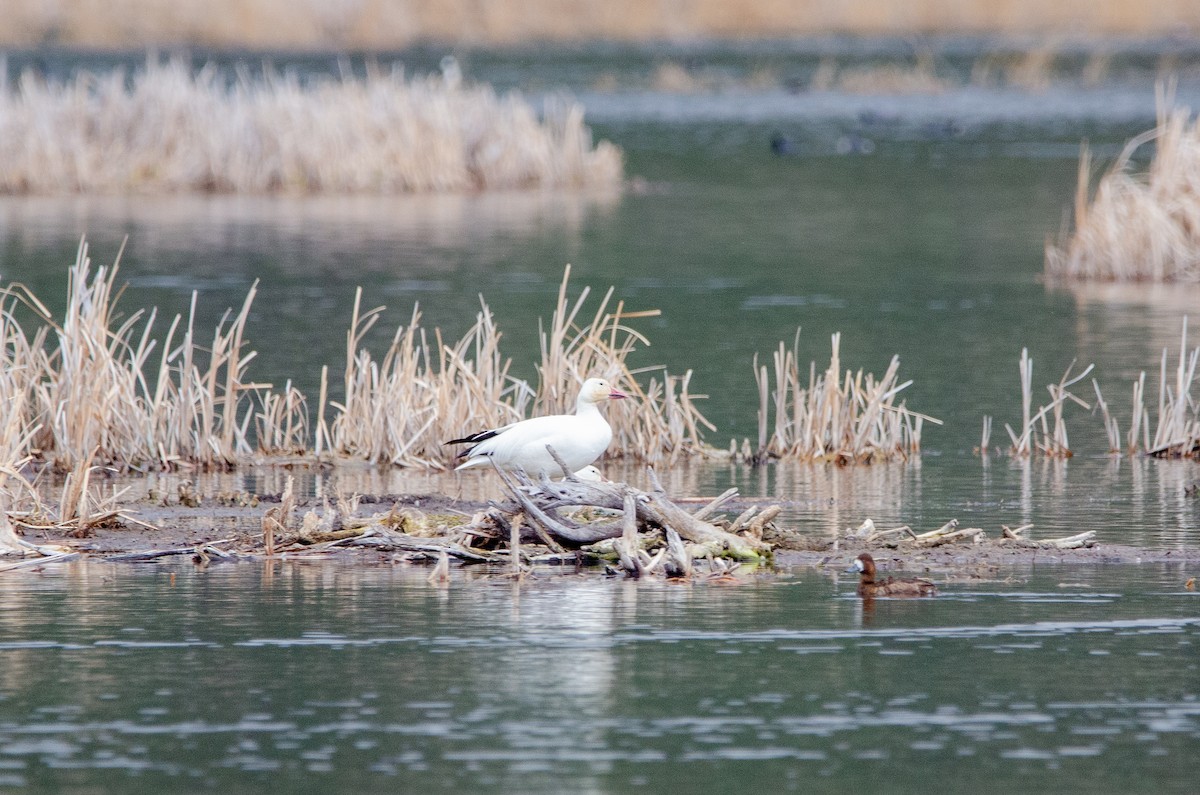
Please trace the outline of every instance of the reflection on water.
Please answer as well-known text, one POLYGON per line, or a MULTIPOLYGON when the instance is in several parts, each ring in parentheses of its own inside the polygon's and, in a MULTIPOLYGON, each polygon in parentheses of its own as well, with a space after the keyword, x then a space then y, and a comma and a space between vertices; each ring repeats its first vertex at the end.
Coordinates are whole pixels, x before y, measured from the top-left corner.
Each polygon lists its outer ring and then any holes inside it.
POLYGON ((543 233, 550 226, 577 235, 590 214, 611 209, 619 199, 619 189, 605 191, 522 191, 420 196, 333 196, 279 197, 194 195, 138 196, 0 197, 0 237, 7 246, 34 247, 59 243, 65 235, 76 238, 85 234, 107 241, 128 234, 144 257, 185 251, 196 255, 200 273, 162 274, 186 280, 229 265, 211 261, 213 255, 236 251, 272 249, 281 246, 294 251, 297 238, 305 239, 306 258, 283 258, 279 265, 298 267, 313 258, 372 253, 380 241, 404 240, 413 248, 490 245, 543 233))
POLYGON ((0 685, 0 783, 46 792, 98 787, 136 793, 168 789, 337 787, 344 790, 591 792, 737 789, 755 784, 770 791, 845 790, 887 778, 893 791, 911 791, 926 782, 930 765, 964 776, 998 777, 1027 791, 1044 791, 1076 780, 1085 759, 1090 787, 1106 792, 1152 774, 1169 790, 1197 774, 1192 747, 1200 737, 1197 596, 1181 589, 1179 569, 1019 571, 1013 583, 947 583, 937 600, 876 600, 866 615, 852 585, 808 570, 733 587, 644 583, 591 576, 536 577, 521 583, 458 569, 448 590, 428 587, 421 569, 300 564, 124 567, 90 563, 0 579, 4 665, 0 685))

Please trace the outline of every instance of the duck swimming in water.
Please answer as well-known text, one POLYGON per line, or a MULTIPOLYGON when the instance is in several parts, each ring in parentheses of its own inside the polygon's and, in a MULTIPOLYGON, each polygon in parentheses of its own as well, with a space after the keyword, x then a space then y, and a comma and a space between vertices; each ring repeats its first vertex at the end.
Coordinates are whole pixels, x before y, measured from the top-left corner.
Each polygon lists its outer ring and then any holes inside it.
POLYGON ((876 580, 876 565, 870 553, 862 553, 854 561, 847 571, 860 573, 860 580, 857 590, 858 595, 865 597, 875 597, 892 596, 901 597, 932 596, 937 594, 936 584, 928 580, 919 578, 905 578, 897 579, 890 576, 883 580, 876 580))

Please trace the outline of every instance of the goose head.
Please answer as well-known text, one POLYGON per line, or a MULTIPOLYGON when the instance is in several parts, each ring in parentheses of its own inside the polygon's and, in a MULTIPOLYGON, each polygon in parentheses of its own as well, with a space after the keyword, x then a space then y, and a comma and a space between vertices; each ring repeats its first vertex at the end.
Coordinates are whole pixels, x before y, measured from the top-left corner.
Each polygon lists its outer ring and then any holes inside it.
POLYGON ((608 381, 598 378, 589 378, 582 385, 579 397, 579 403, 597 404, 606 400, 625 399, 627 395, 611 386, 608 381))

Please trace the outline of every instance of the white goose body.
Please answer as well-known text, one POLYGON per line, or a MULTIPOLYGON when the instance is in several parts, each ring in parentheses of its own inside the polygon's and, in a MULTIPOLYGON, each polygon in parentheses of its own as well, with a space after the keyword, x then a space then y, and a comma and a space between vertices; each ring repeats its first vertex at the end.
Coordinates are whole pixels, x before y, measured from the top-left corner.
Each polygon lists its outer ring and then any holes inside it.
POLYGON ((582 384, 574 415, 556 415, 533 418, 450 441, 445 444, 470 443, 474 445, 457 456, 466 460, 455 469, 459 470, 495 464, 505 470, 522 469, 534 476, 541 472, 554 476, 562 476, 561 468, 546 449, 549 444, 573 472, 589 465, 604 453, 612 439, 612 430, 597 406, 602 401, 627 397, 603 380, 592 378, 582 384))

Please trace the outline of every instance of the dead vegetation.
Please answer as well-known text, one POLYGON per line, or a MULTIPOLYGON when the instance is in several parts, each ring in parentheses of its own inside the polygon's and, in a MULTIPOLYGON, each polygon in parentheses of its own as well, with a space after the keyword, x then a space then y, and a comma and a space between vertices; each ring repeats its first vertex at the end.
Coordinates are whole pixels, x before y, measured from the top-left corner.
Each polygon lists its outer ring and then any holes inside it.
POLYGON ((827 57, 821 60, 810 81, 810 89, 816 91, 828 91, 835 90, 853 94, 897 95, 920 94, 940 94, 957 87, 953 81, 936 73, 934 54, 929 49, 919 49, 916 54, 915 63, 885 63, 869 65, 840 65, 835 58, 827 57))
MULTIPOLYGON (((1110 455, 1145 455, 1161 458, 1200 458, 1200 404, 1191 393, 1200 357, 1200 348, 1188 349, 1186 315, 1182 322, 1180 348, 1173 368, 1169 350, 1164 348, 1160 359, 1157 403, 1148 405, 1146 371, 1141 372, 1132 385, 1131 406, 1127 432, 1122 433, 1120 421, 1103 395, 1100 383, 1096 378, 1090 379, 1096 400, 1091 404, 1070 390, 1093 372, 1094 366, 1090 365, 1073 374, 1076 365, 1073 361, 1057 383, 1047 384, 1050 402, 1033 409, 1033 362, 1026 348, 1022 350, 1019 366, 1022 400, 1022 422, 1016 429, 1005 423, 1011 442, 1008 452, 1015 457, 1028 457, 1036 453, 1052 458, 1069 458, 1074 454, 1069 441, 1064 413, 1067 405, 1074 404, 1101 420, 1110 455)), ((992 418, 985 415, 979 452, 985 456, 991 449, 992 418)))
POLYGON ((464 514, 453 501, 433 510, 397 502, 385 510, 363 515, 359 497, 341 497, 301 513, 290 476, 277 503, 255 512, 262 519, 259 538, 246 536, 103 556, 106 561, 137 562, 190 554, 197 566, 225 560, 317 560, 355 549, 391 554, 393 561, 433 563, 430 582, 439 586, 449 581, 449 563, 482 564, 519 579, 537 567, 599 567, 636 578, 657 576, 678 580, 729 577, 742 566, 761 567, 771 563, 771 547, 762 537, 775 531, 779 506, 754 507, 733 519, 720 513, 737 492, 732 489, 691 512, 669 498, 650 469, 651 489, 647 492, 624 483, 579 480, 571 473, 561 480, 532 480, 519 473, 511 475, 499 471, 508 498, 464 514))
MULTIPOLYGON (((416 309, 408 326, 397 329, 387 353, 378 361, 362 345, 363 337, 378 318, 382 308, 362 312, 357 295, 351 329, 347 336, 347 365, 344 376, 345 402, 330 404, 336 413, 329 432, 329 449, 334 455, 402 465, 443 469, 449 461, 444 442, 470 427, 496 427, 525 418, 530 411, 537 416, 570 412, 580 383, 589 376, 602 377, 628 391, 631 406, 611 406, 607 416, 615 432, 609 455, 669 464, 704 452, 703 430, 715 430, 696 406, 701 397, 690 392, 691 371, 676 377, 660 367, 632 369, 627 360, 636 349, 650 344, 628 321, 658 315, 658 310, 628 311, 609 288, 592 313, 583 315, 591 290, 586 287, 571 300, 567 266, 548 328, 542 328, 537 387, 510 374, 510 361, 499 352, 500 333, 486 304, 482 302, 473 327, 457 342, 444 342, 440 331, 425 332, 416 309)), ((318 439, 318 455, 325 450, 322 439, 318 439)))
POLYGON ((982 527, 960 527, 957 519, 952 519, 934 530, 918 532, 906 525, 885 529, 878 528, 871 518, 866 518, 857 528, 846 528, 832 537, 778 537, 770 539, 783 548, 837 552, 846 549, 890 549, 902 552, 912 552, 943 547, 977 547, 990 545, 1005 548, 1060 550, 1090 548, 1097 545, 1095 530, 1052 539, 1035 540, 1025 535, 1035 526, 1027 523, 1014 529, 1002 524, 998 536, 991 538, 982 527))
MULTIPOLYGON (((436 470, 446 470, 452 455, 443 445, 464 427, 499 426, 528 416, 567 412, 584 377, 605 377, 635 398, 612 407, 607 416, 615 432, 608 456, 668 466, 693 457, 725 455, 704 443, 704 433, 717 430, 701 413, 691 371, 675 376, 659 366, 633 367, 631 357, 650 342, 632 323, 658 314, 658 310, 630 310, 608 290, 594 306, 588 286, 572 297, 568 265, 549 322, 542 326, 536 385, 515 377, 500 347, 501 334, 482 298, 474 325, 457 341, 422 326, 415 307, 409 323, 398 327, 381 358, 366 345, 367 334, 382 316, 383 307, 363 310, 361 291, 356 297, 346 341, 341 397, 330 399, 328 366, 321 369, 321 388, 315 404, 288 381, 281 389, 254 380, 249 370, 257 354, 248 348, 247 325, 258 286, 252 286, 238 311, 229 310, 208 338, 196 326, 196 294, 187 319, 177 315, 159 334, 156 311, 118 312, 117 266, 93 268, 84 242, 70 271, 65 317, 58 319, 28 289, 13 283, 0 292, 1 395, 9 409, 1 427, 4 461, 13 471, 34 463, 63 473, 96 466, 138 471, 183 468, 214 470, 271 458, 382 463, 436 470), (35 320, 27 333, 18 315, 35 320)), ((730 454, 758 463, 780 459, 870 463, 916 453, 924 417, 895 399, 910 383, 897 383, 897 359, 880 379, 862 370, 842 372, 835 334, 831 363, 822 375, 810 366, 808 387, 801 386, 795 353, 781 346, 775 355, 775 387, 765 366, 754 365, 760 392, 759 447, 731 445, 730 454), (776 409, 773 423, 767 418, 771 399, 776 409)))
POLYGON ((0 78, 0 192, 17 194, 154 192, 313 193, 425 193, 527 188, 609 186, 621 182, 622 153, 608 141, 594 144, 581 107, 569 102, 549 103, 541 115, 516 95, 497 96, 489 86, 465 84, 449 75, 409 77, 400 69, 369 68, 366 77, 302 81, 295 73, 268 71, 259 79, 242 70, 232 75, 210 66, 194 72, 180 62, 159 63, 152 59, 130 75, 120 68, 106 74, 82 73, 63 83, 25 72, 12 89, 0 78))
POLYGON ((1057 242, 1046 241, 1045 273, 1053 281, 1091 281, 1200 283, 1200 123, 1187 108, 1173 106, 1171 85, 1158 85, 1158 120, 1155 127, 1129 140, 1118 158, 1092 186, 1092 157, 1085 142, 1081 153, 1071 231, 1063 230, 1057 242), (1131 161, 1143 146, 1154 143, 1154 152, 1144 172, 1134 172, 1131 161))
POLYGON ((592 314, 582 317, 590 291, 568 298, 568 267, 549 327, 544 333, 536 387, 511 375, 490 310, 483 301, 475 324, 459 341, 446 341, 439 329, 425 330, 415 308, 409 325, 399 327, 386 354, 378 361, 363 343, 383 308, 363 311, 359 295, 348 334, 343 401, 328 400, 326 369, 313 427, 308 399, 288 382, 281 391, 252 379, 248 369, 257 354, 247 349, 246 326, 258 285, 251 288, 238 312, 228 311, 211 336, 203 341, 195 324, 195 294, 187 320, 176 315, 162 337, 156 333, 156 312, 138 310, 125 317, 117 310, 116 267, 93 269, 84 242, 70 271, 66 315, 58 320, 34 294, 14 283, 0 292, 1 396, 7 409, 0 430, 3 461, 13 472, 32 462, 65 473, 96 465, 135 470, 187 467, 221 470, 265 456, 312 457, 323 460, 353 459, 441 470, 451 458, 442 443, 463 427, 521 419, 527 411, 560 412, 584 375, 598 374, 619 383, 638 398, 636 407, 609 415, 616 430, 611 454, 668 463, 703 452, 702 429, 710 428, 689 390, 691 373, 675 377, 660 367, 630 369, 626 357, 649 341, 627 323, 658 311, 629 311, 608 292, 592 314), (40 324, 28 334, 17 319, 22 313, 40 324))
POLYGON ((899 357, 893 357, 882 378, 862 370, 841 372, 840 334, 832 335, 830 364, 819 374, 813 361, 808 368, 806 387, 801 381, 798 353, 799 332, 791 350, 781 342, 772 357, 772 368, 754 359, 754 369, 759 395, 757 446, 752 451, 746 439, 740 452, 731 447, 731 453, 758 463, 773 459, 793 458, 812 461, 831 461, 841 464, 902 459, 919 451, 924 421, 941 425, 941 421, 910 410, 896 397, 913 382, 898 380, 899 357))

